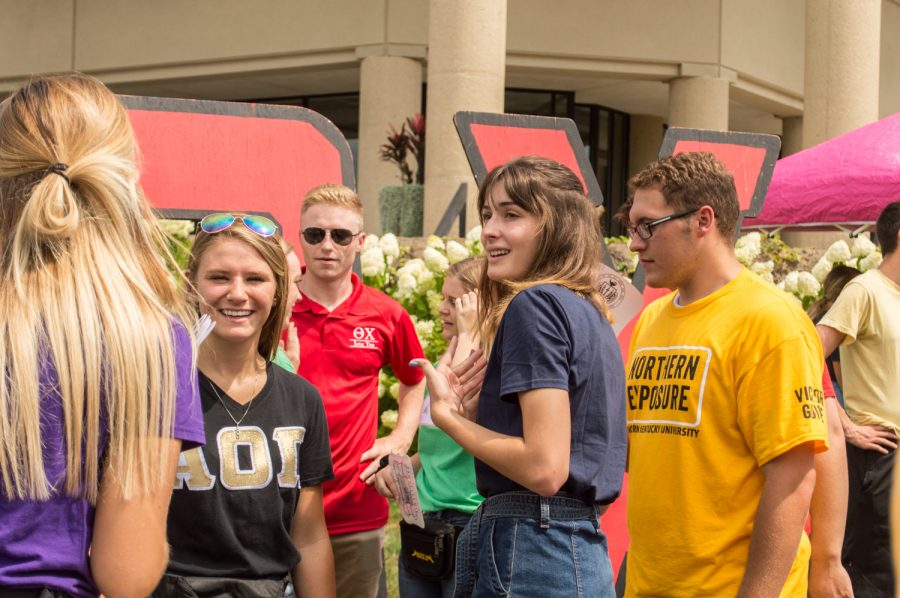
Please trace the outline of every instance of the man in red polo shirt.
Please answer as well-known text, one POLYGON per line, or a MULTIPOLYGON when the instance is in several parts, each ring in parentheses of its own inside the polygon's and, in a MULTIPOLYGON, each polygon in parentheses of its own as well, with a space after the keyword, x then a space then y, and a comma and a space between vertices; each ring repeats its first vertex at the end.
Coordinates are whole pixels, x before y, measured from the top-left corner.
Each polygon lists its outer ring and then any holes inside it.
POLYGON ((388 511, 387 501, 363 481, 376 470, 379 458, 390 453, 407 454, 417 427, 425 386, 421 370, 408 365, 411 359, 424 357, 412 322, 400 304, 382 292, 366 286, 352 270, 353 261, 363 245, 363 207, 357 195, 347 187, 325 184, 309 191, 302 202, 300 242, 307 268, 300 285, 302 296, 293 309, 292 320, 298 331, 302 355, 298 373, 315 385, 322 395, 328 423, 335 479, 323 485, 325 515, 334 551, 337 596, 376 597, 382 568, 382 547, 388 511), (389 363, 400 382, 398 422, 392 434, 376 440, 378 416, 378 378, 380 369, 389 363))

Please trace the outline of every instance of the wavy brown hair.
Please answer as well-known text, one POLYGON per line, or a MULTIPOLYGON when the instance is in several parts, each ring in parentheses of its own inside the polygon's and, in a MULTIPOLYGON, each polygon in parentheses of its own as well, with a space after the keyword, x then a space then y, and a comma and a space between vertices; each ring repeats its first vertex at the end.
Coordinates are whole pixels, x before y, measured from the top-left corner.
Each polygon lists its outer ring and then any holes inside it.
POLYGON ((511 300, 521 291, 536 285, 551 284, 562 286, 591 301, 606 318, 611 320, 610 312, 598 288, 602 248, 599 212, 585 194, 581 181, 570 169, 555 161, 535 156, 524 156, 492 169, 480 187, 477 203, 481 215, 495 185, 502 185, 510 199, 518 206, 539 220, 537 256, 525 276, 521 281, 495 281, 483 274, 480 283, 479 321, 483 342, 489 346, 497 330, 501 319, 511 300))
POLYGON ((180 284, 169 272, 178 270, 161 229, 139 186, 138 148, 126 111, 114 95, 98 80, 78 73, 44 76, 30 81, 0 105, 0 372, 6 372, 0 388, 0 485, 6 500, 47 500, 54 490, 96 502, 103 465, 98 456, 103 453, 126 497, 157 487, 162 481, 170 443, 157 440, 172 437, 176 388, 176 360, 172 326, 179 320, 185 325, 193 318, 180 284), (52 362, 64 415, 66 478, 64 488, 53 488, 46 475, 42 456, 41 401, 41 368, 52 362), (101 446, 102 428, 108 427, 108 444, 101 446))

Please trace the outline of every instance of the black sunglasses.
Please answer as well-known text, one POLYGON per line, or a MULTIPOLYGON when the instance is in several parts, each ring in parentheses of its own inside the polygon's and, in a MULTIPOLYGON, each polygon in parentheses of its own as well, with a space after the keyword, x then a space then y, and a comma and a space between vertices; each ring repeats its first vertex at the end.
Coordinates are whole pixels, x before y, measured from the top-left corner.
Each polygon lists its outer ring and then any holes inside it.
POLYGON ((669 215, 649 222, 645 222, 632 226, 625 227, 627 232, 632 238, 636 235, 643 240, 649 240, 652 236, 653 232, 653 228, 664 223, 691 215, 698 211, 700 207, 669 215))
POLYGON ((326 229, 318 227, 309 227, 301 231, 301 235, 306 242, 312 245, 317 245, 324 241, 325 237, 330 234, 331 240, 336 244, 342 246, 348 246, 355 237, 359 236, 362 232, 352 233, 350 230, 341 228, 335 229, 326 229))

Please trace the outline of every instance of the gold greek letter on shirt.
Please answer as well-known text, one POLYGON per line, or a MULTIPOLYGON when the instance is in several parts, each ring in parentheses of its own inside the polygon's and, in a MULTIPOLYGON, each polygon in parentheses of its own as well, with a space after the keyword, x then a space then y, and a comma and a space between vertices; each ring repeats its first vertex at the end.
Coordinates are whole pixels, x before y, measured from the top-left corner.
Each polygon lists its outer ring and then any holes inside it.
POLYGON ((282 469, 277 478, 280 487, 291 488, 297 487, 299 482, 298 459, 298 445, 302 444, 305 434, 305 428, 297 426, 275 428, 272 436, 278 445, 282 462, 282 469))
POLYGON ((212 489, 215 483, 215 477, 210 474, 206 461, 201 448, 197 447, 180 453, 176 473, 173 489, 178 490, 183 489, 186 483, 188 489, 194 491, 212 489))
POLYGON ((267 486, 272 478, 272 464, 267 440, 262 430, 255 426, 241 426, 239 439, 235 429, 231 427, 222 428, 217 435, 217 442, 220 458, 220 479, 223 486, 231 490, 257 489, 267 486), (244 469, 240 468, 238 457, 238 451, 240 446, 249 446, 250 466, 244 469))

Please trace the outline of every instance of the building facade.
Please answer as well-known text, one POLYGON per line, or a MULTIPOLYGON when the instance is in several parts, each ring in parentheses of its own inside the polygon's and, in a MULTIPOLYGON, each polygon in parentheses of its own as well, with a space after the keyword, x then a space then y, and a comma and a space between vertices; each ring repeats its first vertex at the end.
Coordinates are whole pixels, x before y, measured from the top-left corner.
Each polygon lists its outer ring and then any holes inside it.
MULTIPOLYGON (((367 229, 377 232, 377 192, 384 185, 398 183, 396 168, 380 159, 378 150, 389 127, 420 111, 427 117, 425 230, 432 230, 461 182, 469 182, 470 201, 475 187, 450 118, 459 110, 567 116, 576 122, 605 196, 612 210, 624 199, 626 178, 654 158, 667 125, 778 134, 783 137, 783 154, 789 154, 900 110, 900 0, 423 0, 155 0, 0 0, 0 95, 18 87, 31 73, 74 70, 93 74, 121 94, 298 104, 325 114, 346 134, 356 159, 358 187, 366 208, 367 229)), ((469 209, 469 225, 475 224, 475 209, 469 209)))

